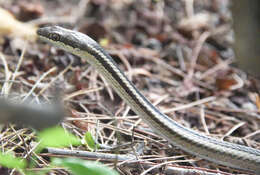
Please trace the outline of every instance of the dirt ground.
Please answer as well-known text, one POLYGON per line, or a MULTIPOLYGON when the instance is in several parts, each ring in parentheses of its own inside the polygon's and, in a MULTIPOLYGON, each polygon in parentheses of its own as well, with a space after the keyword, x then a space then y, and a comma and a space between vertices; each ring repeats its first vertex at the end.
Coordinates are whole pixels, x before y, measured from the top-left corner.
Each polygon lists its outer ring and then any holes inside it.
MULTIPOLYGON (((229 0, 174 0, 79 0, 70 1, 60 0, 22 0, 18 1, 12 0, 7 1, 1 0, 0 6, 11 13, 20 23, 31 25, 37 28, 48 25, 57 25, 85 33, 100 43, 111 55, 128 77, 147 98, 162 111, 174 120, 186 127, 226 141, 232 142, 260 149, 259 115, 260 101, 256 79, 233 65, 235 61, 235 56, 232 48, 234 38, 229 0)), ((5 64, 11 73, 15 72, 18 63, 22 61, 11 89, 1 92, 11 97, 16 96, 25 97, 29 92, 31 97, 48 101, 52 99, 59 90, 63 99, 67 113, 66 118, 61 126, 81 139, 86 131, 90 131, 101 146, 97 151, 97 158, 84 157, 83 159, 98 160, 114 168, 121 174, 127 175, 152 174, 226 174, 247 174, 244 172, 214 164, 188 154, 173 146, 157 134, 136 115, 112 89, 100 74, 85 61, 73 55, 49 45, 32 37, 29 42, 23 38, 24 34, 17 34, 19 29, 5 33, 0 28, 0 56, 5 58, 0 61, 0 72, 1 84, 2 88, 7 76, 5 64), (124 155, 133 154, 137 157, 135 161, 111 159, 100 157, 99 153, 107 153, 124 155), (145 173, 148 168, 152 169, 145 173)), ((29 159, 35 143, 35 133, 30 129, 6 125, 1 127, 1 150, 11 150, 19 157, 25 157, 29 159)), ((51 152, 47 152, 40 154, 33 160, 39 170, 47 167, 51 157, 69 156, 51 152)), ((52 168, 48 174, 70 174, 63 168, 52 168)), ((12 169, 1 168, 0 174, 20 174, 12 169)), ((67 149, 74 150, 88 151, 88 147, 79 146, 67 149)), ((0 19, 0 25, 4 26, 5 22, 0 19)))

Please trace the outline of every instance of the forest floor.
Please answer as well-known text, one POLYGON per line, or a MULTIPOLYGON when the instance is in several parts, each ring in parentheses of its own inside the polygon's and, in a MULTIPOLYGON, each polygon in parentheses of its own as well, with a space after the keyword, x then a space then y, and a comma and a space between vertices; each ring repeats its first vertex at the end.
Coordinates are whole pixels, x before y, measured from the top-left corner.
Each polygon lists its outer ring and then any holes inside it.
MULTIPOLYGON (((232 46, 234 39, 232 25, 232 18, 229 0, 216 0, 212 1, 200 0, 145 0, 141 1, 127 0, 85 0, 75 1, 55 0, 51 1, 29 0, 20 1, 1 1, 0 6, 15 16, 20 22, 38 27, 49 25, 58 25, 85 33, 101 44, 110 54, 138 89, 158 108, 174 120, 186 127, 226 141, 237 143, 260 149, 259 115, 260 101, 254 79, 249 77, 246 73, 232 65, 236 61, 232 46)), ((48 101, 54 97, 57 90, 61 92, 67 113, 64 121, 61 126, 81 139, 88 130, 93 135, 101 147, 95 151, 97 158, 83 157, 85 159, 98 160, 114 168, 121 174, 129 175, 150 174, 245 174, 245 172, 217 165, 188 154, 173 146, 155 132, 132 111, 112 89, 100 74, 86 62, 78 57, 34 39, 28 42, 14 34, 10 32, 0 38, 0 52, 9 67, 9 71, 14 73, 22 55, 23 59, 16 74, 15 82, 8 92, 9 96, 16 95, 24 97, 29 93, 32 98, 48 101), (137 159, 120 161, 120 155, 134 154, 137 159), (119 157, 113 158, 102 157, 101 153, 109 153, 119 157)), ((35 139, 35 133, 30 129, 6 125, 1 128, 1 150, 10 150, 21 158, 34 151, 35 139)), ((62 153, 55 152, 54 148, 40 154, 33 160, 38 170, 46 168, 51 157, 68 157, 74 150, 89 151, 88 147, 81 145, 68 148, 62 153)), ((67 170, 60 168, 52 168, 48 174, 69 174, 67 170)), ((0 78, 6 81, 5 63, 1 61, 0 78)), ((0 174, 20 174, 12 169, 1 168, 0 174)))

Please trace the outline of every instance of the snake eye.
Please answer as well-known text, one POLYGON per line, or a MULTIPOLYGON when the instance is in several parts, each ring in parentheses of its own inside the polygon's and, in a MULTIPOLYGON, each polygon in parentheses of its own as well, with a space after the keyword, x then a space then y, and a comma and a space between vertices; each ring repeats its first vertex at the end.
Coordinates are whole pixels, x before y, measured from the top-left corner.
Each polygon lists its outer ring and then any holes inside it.
POLYGON ((50 33, 49 38, 54 41, 59 41, 60 39, 60 35, 56 33, 50 33))

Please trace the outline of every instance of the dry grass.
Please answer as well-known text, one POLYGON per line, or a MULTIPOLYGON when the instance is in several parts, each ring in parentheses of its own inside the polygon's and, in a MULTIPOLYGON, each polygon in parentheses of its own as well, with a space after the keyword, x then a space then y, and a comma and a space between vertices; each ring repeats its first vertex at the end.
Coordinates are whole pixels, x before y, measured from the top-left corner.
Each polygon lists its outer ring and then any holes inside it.
MULTIPOLYGON (((121 2, 125 6, 118 12, 113 5, 106 4, 104 8, 109 9, 107 13, 113 17, 103 21, 101 25, 111 25, 106 33, 107 38, 111 43, 104 46, 119 64, 126 74, 151 102, 170 117, 186 127, 205 133, 210 136, 237 143, 259 148, 259 98, 250 79, 240 70, 232 67, 233 55, 227 54, 231 47, 220 42, 227 40, 230 22, 228 20, 215 26, 205 27, 190 31, 179 29, 177 23, 169 18, 175 16, 178 20, 182 20, 186 13, 193 16, 195 11, 193 7, 202 7, 207 10, 208 6, 213 7, 209 2, 203 5, 202 0, 192 5, 190 1, 175 2, 175 5, 181 4, 183 8, 171 15, 166 3, 154 5, 154 9, 149 8, 150 2, 144 1, 140 7, 134 2, 121 2), (128 32, 121 32, 115 24, 117 12, 121 14, 120 22, 124 21, 121 25, 127 25, 124 19, 128 15, 123 13, 122 9, 130 9, 130 3, 137 12, 129 11, 134 14, 138 14, 142 8, 144 13, 140 20, 143 24, 139 24, 138 20, 130 26, 128 32), (148 36, 145 41, 154 36, 161 44, 161 49, 148 48, 145 42, 141 45, 125 44, 132 37, 131 32, 140 32, 137 25, 148 28, 143 29, 148 36), (210 39, 225 47, 225 51, 215 48, 210 39), (152 12, 157 13, 156 25, 150 21, 152 12), (153 27, 157 30, 162 32, 150 31, 153 27)), ((222 167, 189 155, 172 146, 153 131, 127 106, 111 88, 101 75, 86 63, 69 54, 41 43, 28 45, 19 60, 14 53, 10 54, 1 46, 2 72, 0 76, 4 79, 1 92, 7 96, 18 95, 24 100, 29 97, 40 103, 41 99, 49 102, 54 97, 57 89, 62 92, 65 105, 68 112, 65 121, 60 125, 80 138, 89 130, 102 147, 94 152, 89 152, 85 146, 71 147, 64 150, 53 148, 48 148, 46 153, 35 154, 34 150, 37 144, 35 140, 35 133, 30 129, 16 127, 12 125, 2 126, 0 142, 3 152, 13 152, 18 156, 29 160, 37 165, 34 170, 44 170, 48 166, 50 157, 59 157, 76 156, 84 159, 99 160, 117 169, 120 174, 179 174, 235 174, 240 172, 226 167, 222 167)), ((54 174, 69 174, 64 169, 50 169, 54 174)), ((35 23, 46 23, 46 17, 38 19, 35 23)), ((4 171, 13 174, 17 173, 13 170, 4 171)), ((218 10, 215 15, 223 17, 218 10)), ((83 10, 90 10, 85 5, 83 10)), ((98 11, 105 16, 106 12, 98 11)), ((81 14, 75 18, 83 18, 81 14)), ((84 28, 83 24, 77 27, 84 28)), ((195 13, 201 13, 197 9, 195 13)), ((59 24, 61 19, 57 17, 59 24)))

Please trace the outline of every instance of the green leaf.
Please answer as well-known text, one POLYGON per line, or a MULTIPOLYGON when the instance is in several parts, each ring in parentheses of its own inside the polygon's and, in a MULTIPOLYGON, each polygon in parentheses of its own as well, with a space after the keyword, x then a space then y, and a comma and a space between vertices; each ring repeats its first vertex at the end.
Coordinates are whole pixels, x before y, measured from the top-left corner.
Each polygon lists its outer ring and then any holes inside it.
POLYGON ((68 168, 74 175, 120 175, 114 170, 113 170, 102 164, 97 162, 86 161, 81 159, 75 158, 66 158, 62 159, 58 158, 56 158, 52 160, 52 163, 59 166, 63 166, 68 168))
POLYGON ((87 143, 88 148, 92 150, 97 150, 95 149, 99 148, 99 145, 95 143, 95 141, 90 132, 88 130, 85 134, 84 138, 86 143, 87 143))
POLYGON ((81 144, 80 139, 79 139, 72 134, 65 131, 63 128, 59 127, 55 127, 51 128, 48 128, 38 133, 38 139, 40 142, 39 148, 52 147, 66 147, 72 145, 79 145, 81 144))
POLYGON ((12 154, 5 154, 1 152, 0 153, 0 164, 5 167, 9 168, 24 169, 26 166, 27 162, 24 160, 23 159, 14 157, 12 154))
POLYGON ((106 38, 102 38, 99 42, 99 44, 103 47, 107 47, 109 43, 109 40, 106 38))

